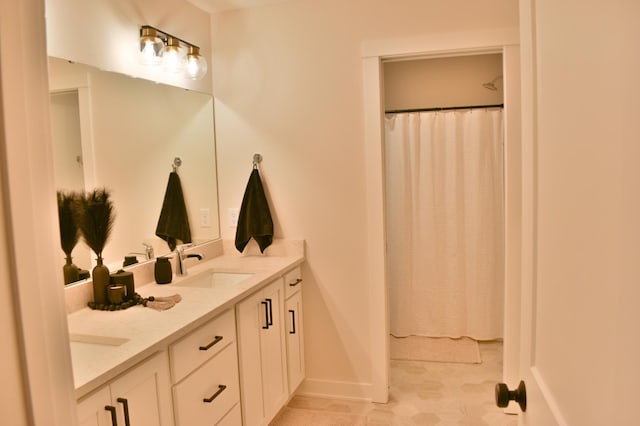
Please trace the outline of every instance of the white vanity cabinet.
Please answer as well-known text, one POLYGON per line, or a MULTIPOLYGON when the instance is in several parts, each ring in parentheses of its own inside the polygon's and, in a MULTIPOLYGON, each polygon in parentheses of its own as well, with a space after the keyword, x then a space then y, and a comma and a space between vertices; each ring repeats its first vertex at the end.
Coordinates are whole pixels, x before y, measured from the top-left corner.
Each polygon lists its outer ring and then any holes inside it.
POLYGON ((167 353, 163 351, 151 357, 79 401, 77 407, 79 422, 80 426, 173 426, 171 404, 171 398, 169 372, 167 353))
POLYGON ((301 267, 296 267, 285 275, 284 279, 285 291, 285 332, 287 355, 287 361, 288 383, 290 396, 294 393, 304 378, 305 374, 304 353, 303 314, 302 316, 302 284, 301 267))
POLYGON ((230 309, 223 313, 171 345, 169 349, 172 381, 172 388, 176 426, 242 425, 239 403, 240 399, 237 356, 235 319, 234 310, 230 309))
POLYGON ((286 349, 283 324, 284 292, 282 276, 236 305, 236 318, 238 330, 238 343, 243 424, 248 426, 267 425, 288 399, 288 392, 286 366, 286 349))
MULTIPOLYGON (((304 357, 301 270, 299 266, 302 259, 297 257, 283 261, 279 259, 265 259, 264 266, 257 267, 251 282, 228 284, 222 283, 211 292, 198 288, 179 288, 184 301, 172 311, 163 314, 152 337, 135 332, 149 326, 149 310, 129 310, 113 327, 112 333, 138 340, 116 348, 118 360, 102 357, 106 362, 96 363, 76 346, 74 373, 77 380, 76 389, 83 392, 77 406, 80 426, 267 426, 287 402, 304 378, 304 357), (116 369, 125 373, 114 376, 116 369), (133 359, 145 361, 134 364, 133 359)), ((102 318, 89 309, 83 309, 69 317, 70 329, 95 334, 103 327, 102 318)), ((159 291, 154 286, 147 291, 159 291)))

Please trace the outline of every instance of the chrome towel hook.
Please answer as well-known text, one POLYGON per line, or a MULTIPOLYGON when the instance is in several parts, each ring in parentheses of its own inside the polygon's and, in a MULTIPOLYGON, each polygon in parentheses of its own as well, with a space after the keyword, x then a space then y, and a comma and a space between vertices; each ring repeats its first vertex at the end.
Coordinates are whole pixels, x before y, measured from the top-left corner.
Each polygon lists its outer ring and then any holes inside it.
POLYGON ((182 162, 181 158, 179 157, 175 157, 172 166, 173 172, 177 172, 177 169, 181 166, 182 162))
POLYGON ((262 160, 263 159, 262 155, 258 153, 254 153, 252 163, 253 161, 253 168, 256 169, 257 169, 259 164, 262 160))

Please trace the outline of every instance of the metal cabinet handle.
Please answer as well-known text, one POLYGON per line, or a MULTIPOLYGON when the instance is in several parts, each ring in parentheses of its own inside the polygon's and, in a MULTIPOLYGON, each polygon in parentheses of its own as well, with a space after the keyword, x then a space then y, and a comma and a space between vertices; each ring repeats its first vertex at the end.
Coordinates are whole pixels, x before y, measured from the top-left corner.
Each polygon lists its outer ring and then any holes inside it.
POLYGON ((205 346, 199 346, 199 350, 204 351, 206 351, 212 347, 216 344, 220 342, 223 338, 223 336, 215 336, 214 340, 205 346))
POLYGON ((264 300, 268 301, 269 309, 268 326, 272 326, 273 324, 273 318, 272 303, 272 299, 268 298, 264 300))
POLYGON ((210 398, 204 398, 203 401, 205 403, 210 403, 216 398, 226 389, 226 385, 220 385, 219 384, 218 389, 210 398))
POLYGON ((112 426, 117 426, 117 420, 116 411, 116 407, 108 405, 103 408, 107 411, 110 411, 111 415, 112 426))
POLYGON ((128 404, 128 400, 124 398, 117 398, 116 402, 124 404, 123 405, 125 424, 125 426, 130 426, 130 422, 128 404))
POLYGON ((268 329, 270 324, 269 323, 269 315, 267 305, 268 305, 266 301, 262 301, 261 304, 265 306, 265 316, 266 316, 265 320, 265 324, 263 327, 262 325, 262 329, 268 329))
POLYGON ((301 278, 297 278, 295 282, 291 283, 289 283, 290 288, 291 287, 294 287, 301 283, 304 280, 301 278))
POLYGON ((292 323, 292 331, 289 332, 289 334, 296 334, 295 319, 295 311, 293 310, 289 310, 289 313, 291 313, 292 323))

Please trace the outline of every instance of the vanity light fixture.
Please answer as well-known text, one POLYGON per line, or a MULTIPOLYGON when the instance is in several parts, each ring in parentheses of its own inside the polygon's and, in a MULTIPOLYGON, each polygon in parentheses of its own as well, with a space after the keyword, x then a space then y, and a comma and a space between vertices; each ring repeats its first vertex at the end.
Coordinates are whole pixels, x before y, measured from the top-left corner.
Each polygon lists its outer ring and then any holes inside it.
POLYGON ((177 73, 184 72, 187 77, 194 80, 200 79, 207 73, 207 64, 206 60, 200 53, 199 47, 149 25, 144 25, 140 27, 140 44, 141 62, 146 65, 155 66, 161 66, 166 72, 177 73), (186 57, 184 51, 182 47, 186 47, 186 57))

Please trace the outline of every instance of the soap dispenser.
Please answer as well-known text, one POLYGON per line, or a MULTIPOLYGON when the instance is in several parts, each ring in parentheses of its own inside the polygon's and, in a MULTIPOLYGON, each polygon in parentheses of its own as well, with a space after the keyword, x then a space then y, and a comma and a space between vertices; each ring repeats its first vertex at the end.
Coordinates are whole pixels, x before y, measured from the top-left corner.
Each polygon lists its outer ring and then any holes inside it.
POLYGON ((172 267, 168 257, 157 257, 154 269, 154 275, 156 283, 161 284, 166 284, 171 283, 172 279, 172 267))

